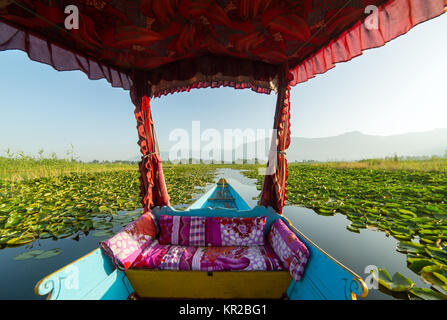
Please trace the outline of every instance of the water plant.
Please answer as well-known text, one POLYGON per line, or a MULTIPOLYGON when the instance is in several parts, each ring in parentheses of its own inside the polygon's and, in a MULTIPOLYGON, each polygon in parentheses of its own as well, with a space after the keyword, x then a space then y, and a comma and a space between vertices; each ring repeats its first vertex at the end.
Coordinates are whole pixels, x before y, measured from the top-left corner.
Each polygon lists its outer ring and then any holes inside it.
MULTIPOLYGON (((295 164, 289 165, 288 194, 287 204, 303 206, 314 210, 317 214, 329 216, 339 213, 344 214, 352 222, 346 227, 349 231, 359 233, 366 228, 380 231, 399 240, 396 250, 407 255, 408 266, 437 292, 432 294, 426 289, 415 288, 413 296, 425 298, 433 296, 446 298, 447 242, 447 174, 446 159, 435 159, 428 161, 401 161, 383 160, 347 163, 295 164)), ((262 188, 263 176, 259 175, 255 166, 243 172, 247 177, 257 179, 258 190, 262 188)), ((382 284, 391 292, 393 280, 383 272, 382 284)))
MULTIPOLYGON (((11 180, 0 180, 0 248, 6 246, 19 246, 32 242, 38 238, 58 238, 78 237, 92 230, 103 230, 95 236, 105 236, 107 231, 117 226, 124 226, 141 215, 139 191, 139 173, 136 165, 120 165, 119 170, 103 170, 103 165, 97 165, 98 170, 94 171, 89 163, 86 173, 76 171, 49 177, 42 177, 34 179, 11 180)), ((190 203, 195 193, 199 192, 196 186, 204 186, 214 180, 213 168, 201 165, 193 166, 165 166, 165 178, 172 205, 190 203)), ((28 163, 35 160, 27 159, 28 163)), ((106 165, 106 169, 111 168, 106 165)), ((17 161, 26 161, 22 159, 17 161)))

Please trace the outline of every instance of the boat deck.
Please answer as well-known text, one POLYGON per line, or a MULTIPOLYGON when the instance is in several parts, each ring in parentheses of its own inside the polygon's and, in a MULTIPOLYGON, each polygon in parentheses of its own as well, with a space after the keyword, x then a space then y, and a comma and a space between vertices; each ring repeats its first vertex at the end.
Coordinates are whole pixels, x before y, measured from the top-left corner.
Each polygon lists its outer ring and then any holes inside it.
POLYGON ((218 183, 217 182, 217 187, 215 191, 205 204, 204 207, 217 208, 232 208, 237 209, 238 207, 235 199, 230 191, 228 182, 224 179, 220 179, 218 183))

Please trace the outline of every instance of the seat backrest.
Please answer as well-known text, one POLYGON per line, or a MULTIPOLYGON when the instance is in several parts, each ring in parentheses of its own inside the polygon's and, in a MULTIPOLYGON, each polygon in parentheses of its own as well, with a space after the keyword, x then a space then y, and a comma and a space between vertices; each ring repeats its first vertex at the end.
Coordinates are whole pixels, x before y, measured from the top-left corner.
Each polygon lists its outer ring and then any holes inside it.
POLYGON ((186 216, 193 216, 216 217, 255 217, 266 216, 266 223, 265 228, 264 235, 267 236, 272 224, 282 216, 277 213, 270 207, 257 206, 249 210, 238 211, 230 209, 222 208, 207 208, 193 209, 182 211, 178 211, 170 207, 157 207, 152 210, 158 222, 161 215, 186 216))

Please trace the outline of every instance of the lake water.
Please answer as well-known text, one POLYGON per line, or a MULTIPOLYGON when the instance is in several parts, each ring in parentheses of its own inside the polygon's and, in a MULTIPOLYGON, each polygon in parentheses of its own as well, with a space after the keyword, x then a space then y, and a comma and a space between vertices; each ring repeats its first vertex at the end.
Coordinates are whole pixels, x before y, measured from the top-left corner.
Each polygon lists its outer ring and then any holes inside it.
MULTIPOLYGON (((406 256, 395 251, 397 240, 391 237, 386 237, 383 232, 361 229, 360 234, 348 231, 346 227, 350 222, 344 215, 338 214, 334 216, 320 216, 310 209, 294 206, 286 206, 283 213, 292 223, 298 229, 320 247, 333 257, 365 279, 368 275, 364 272, 367 265, 374 265, 380 268, 386 268, 391 275, 398 272, 412 279, 418 287, 429 288, 427 284, 423 283, 420 277, 406 267, 406 256)), ((99 243, 108 237, 93 237, 94 231, 87 236, 83 236, 77 241, 69 238, 56 240, 46 239, 37 241, 27 246, 0 249, 0 299, 45 299, 34 294, 34 286, 39 280, 62 267, 97 248, 99 243), (60 254, 48 259, 39 260, 35 259, 16 261, 14 257, 23 252, 36 249, 47 250, 59 247, 64 251, 60 254)), ((237 170, 227 169, 217 170, 216 181, 222 177, 226 178, 250 206, 255 206, 258 201, 253 198, 259 195, 253 179, 248 179, 237 170)), ((395 299, 378 290, 370 289, 367 299, 395 299)), ((205 188, 207 190, 214 185, 210 185, 205 188)), ((119 231, 119 227, 113 230, 119 231)))
MULTIPOLYGON (((370 265, 374 265, 380 268, 385 268, 392 277, 395 272, 399 272, 413 281, 416 287, 428 288, 431 286, 424 283, 419 276, 407 268, 406 255, 395 251, 398 241, 392 237, 387 237, 384 232, 365 229, 361 229, 359 233, 350 232, 346 228, 350 223, 345 215, 339 214, 332 216, 323 216, 316 214, 313 210, 296 206, 286 206, 283 213, 291 222, 299 230, 327 253, 364 279, 370 274, 365 274, 365 268, 370 265)), ((258 196, 260 192, 254 184, 255 180, 243 176, 239 171, 228 169, 221 169, 218 173, 218 177, 225 177, 229 182, 250 206, 255 206, 258 201, 252 199, 258 196)), ((364 299, 396 299, 376 289, 370 289, 368 296, 364 299)))

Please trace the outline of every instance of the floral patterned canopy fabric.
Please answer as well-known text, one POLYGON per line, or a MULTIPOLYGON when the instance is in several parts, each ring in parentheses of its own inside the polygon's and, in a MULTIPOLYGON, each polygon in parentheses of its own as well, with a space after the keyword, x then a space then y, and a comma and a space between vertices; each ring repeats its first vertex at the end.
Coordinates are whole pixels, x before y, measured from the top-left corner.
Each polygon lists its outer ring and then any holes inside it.
MULTIPOLYGON (((236 88, 249 88, 260 93, 269 93, 273 90, 279 94, 274 126, 279 131, 273 151, 277 154, 278 171, 265 180, 261 204, 273 206, 278 212, 282 211, 286 197, 287 164, 285 157, 289 139, 290 104, 289 93, 290 87, 307 80, 334 67, 336 63, 350 60, 370 48, 378 47, 405 33, 418 24, 444 13, 447 0, 131 0, 0 0, 0 50, 17 49, 25 51, 31 59, 51 65, 57 70, 81 70, 91 79, 105 78, 113 86, 128 89, 139 87, 139 95, 132 98, 136 106, 138 127, 145 125, 138 116, 144 108, 144 97, 157 97, 175 92, 188 91, 193 88, 229 86, 236 88), (80 21, 77 28, 67 29, 66 20, 73 12, 65 8, 75 6, 80 21)), ((161 175, 160 184, 145 180, 144 192, 149 185, 155 192, 162 189, 164 181, 161 175)), ((152 203, 149 198, 147 205, 169 204, 169 199, 152 203)), ((144 149, 142 162, 155 151, 144 149)), ((144 139, 151 145, 151 137, 140 136, 140 146, 144 139)), ((146 169, 151 171, 151 165, 146 161, 146 169)), ((155 158, 153 165, 158 166, 155 158)))
POLYGON ((329 68, 336 62, 352 58, 366 48, 378 46, 407 31, 414 25, 443 13, 444 0, 208 0, 135 0, 131 1, 115 0, 1 0, 0 5, 0 49, 15 48, 27 51, 30 58, 53 65, 57 69, 65 70, 80 69, 94 78, 104 77, 114 85, 129 89, 131 84, 129 77, 133 70, 151 70, 149 80, 156 87, 153 94, 165 94, 181 88, 240 84, 259 92, 271 93, 275 76, 264 70, 265 64, 276 65, 287 62, 293 73, 292 85, 329 68), (372 5, 378 7, 378 26, 376 30, 362 30, 358 27, 373 9, 366 9, 372 5), (65 29, 65 21, 68 15, 64 10, 70 5, 75 5, 79 13, 79 29, 65 29), (204 66, 203 61, 195 63, 195 59, 204 56, 220 57, 219 61, 210 61, 206 66, 214 66, 214 70, 197 70, 198 66, 204 66), (327 60, 324 66, 308 60, 325 48, 330 48, 331 56, 319 57, 327 60), (172 63, 188 60, 192 61, 187 69, 181 67, 173 80, 172 63), (335 42, 347 32, 352 32, 340 45, 335 42), (199 76, 191 82, 191 73, 199 76), (162 67, 172 64, 170 71, 162 67), (172 80, 178 81, 173 86, 172 80), (257 69, 261 74, 255 75, 257 69))

